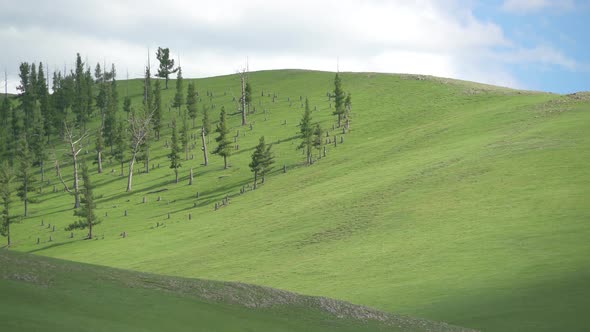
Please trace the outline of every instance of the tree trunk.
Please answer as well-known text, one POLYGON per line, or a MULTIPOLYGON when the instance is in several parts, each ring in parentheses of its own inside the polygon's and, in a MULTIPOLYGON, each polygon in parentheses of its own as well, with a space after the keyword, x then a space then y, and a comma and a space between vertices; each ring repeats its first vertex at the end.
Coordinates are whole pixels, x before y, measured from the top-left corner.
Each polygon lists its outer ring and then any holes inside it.
POLYGON ((130 193, 132 189, 132 185, 133 169, 136 157, 136 153, 133 153, 132 159, 131 160, 129 166, 128 182, 126 191, 130 193))
POLYGON ((175 183, 178 183, 179 181, 178 170, 179 169, 175 168, 175 183))
POLYGON ((202 138, 203 149, 204 157, 204 166, 207 166, 208 164, 208 159, 207 146, 205 140, 205 134, 203 129, 201 134, 202 138))
POLYGON ((149 152, 149 145, 148 147, 146 143, 146 155, 145 153, 146 158, 145 165, 145 169, 146 173, 149 173, 149 165, 150 159, 149 152))
POLYGON ((89 225, 89 230, 88 239, 92 239, 93 237, 92 226, 93 228, 92 222, 90 222, 89 225))
POLYGON ((43 159, 40 163, 41 180, 42 184, 45 180, 44 173, 44 162, 43 159))
MULTIPOLYGON (((7 246, 9 247, 11 246, 11 242, 10 225, 10 221, 8 221, 6 226, 7 236, 7 246)), ((7 210, 6 213, 8 214, 7 210)))
POLYGON ((241 75, 241 79, 242 97, 241 99, 242 103, 242 126, 246 125, 247 124, 246 115, 246 110, 245 91, 245 75, 243 72, 241 75))
POLYGON ((342 115, 340 114, 338 114, 338 125, 339 129, 341 125, 342 115))
POLYGON ((224 169, 227 169, 228 167, 227 160, 227 156, 224 156, 224 169))
POLYGON ((98 151, 97 157, 98 161, 98 172, 100 175, 103 171, 102 162, 102 151, 98 151))
POLYGON ((257 189, 257 179, 258 171, 255 171, 254 174, 254 184, 253 189, 257 189))
POLYGON ((74 208, 76 209, 80 207, 80 197, 79 188, 78 169, 77 159, 76 155, 73 156, 74 164, 74 189, 75 203, 74 208))
POLYGON ((193 183, 193 168, 190 168, 190 172, 189 185, 192 185, 193 183))
POLYGON ((188 145, 187 143, 184 147, 185 151, 185 160, 187 160, 188 162, 189 158, 189 154, 188 145))
POLYGON ((120 175, 121 177, 124 176, 124 163, 122 160, 121 165, 121 170, 120 175))

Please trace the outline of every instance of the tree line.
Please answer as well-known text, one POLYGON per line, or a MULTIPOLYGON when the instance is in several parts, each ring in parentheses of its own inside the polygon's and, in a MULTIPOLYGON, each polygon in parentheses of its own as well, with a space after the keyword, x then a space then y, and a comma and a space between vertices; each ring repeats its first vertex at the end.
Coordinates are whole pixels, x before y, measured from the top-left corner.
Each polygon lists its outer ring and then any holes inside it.
MULTIPOLYGON (((150 144, 161 139, 163 107, 161 80, 152 80, 149 56, 143 81, 143 101, 135 108, 127 91, 122 103, 123 113, 120 112, 116 65, 96 64, 93 74, 78 52, 73 70, 54 71, 50 93, 45 73, 47 69, 42 63, 22 63, 19 67, 20 82, 16 102, 11 102, 6 92, 1 104, 2 124, 0 128, 0 202, 2 206, 1 233, 11 245, 10 224, 28 216, 28 204, 36 202, 29 193, 44 188, 46 163, 52 160, 58 177, 66 192, 73 196, 75 215, 81 219, 67 226, 67 230, 89 228, 88 238, 92 238, 92 227, 101 221, 94 215, 95 204, 89 166, 84 158, 80 158, 81 150, 89 150, 89 137, 94 136, 94 150, 96 154, 92 161, 97 173, 102 173, 105 158, 120 165, 120 176, 125 176, 125 164, 128 163, 126 192, 132 191, 135 164, 138 160, 144 163, 146 174, 150 171, 150 144), (71 161, 73 182, 71 186, 62 177, 60 165, 62 156, 71 161), (12 212, 11 207, 13 193, 17 194, 24 207, 22 216, 12 212), (88 127, 92 120, 98 125, 91 133, 88 127)), ((195 82, 190 82, 185 90, 181 66, 176 67, 168 48, 159 47, 156 53, 159 66, 156 76, 164 81, 164 89, 168 89, 169 76, 176 73, 175 92, 172 105, 178 112, 179 118, 172 118, 168 158, 178 184, 183 151, 185 160, 189 160, 189 127, 196 129, 199 95, 195 82)), ((312 121, 309 102, 306 97, 304 114, 299 125, 301 142, 298 148, 303 149, 308 166, 314 162, 313 151, 317 151, 318 159, 326 155, 321 125, 312 121)), ((273 168, 274 158, 272 147, 262 135, 252 155, 249 167, 253 174, 254 190, 273 168)), ((225 108, 221 107, 215 131, 217 145, 211 152, 223 158, 225 170, 229 167, 229 159, 233 150, 225 108)), ((334 113, 338 118, 338 126, 350 127, 351 94, 345 95, 338 72, 335 77, 333 94, 328 95, 336 101, 334 113)), ((239 73, 241 94, 239 103, 242 125, 246 125, 252 99, 252 86, 245 70, 239 73)), ((212 131, 208 107, 203 106, 200 129, 204 166, 209 165, 207 145, 212 131)))

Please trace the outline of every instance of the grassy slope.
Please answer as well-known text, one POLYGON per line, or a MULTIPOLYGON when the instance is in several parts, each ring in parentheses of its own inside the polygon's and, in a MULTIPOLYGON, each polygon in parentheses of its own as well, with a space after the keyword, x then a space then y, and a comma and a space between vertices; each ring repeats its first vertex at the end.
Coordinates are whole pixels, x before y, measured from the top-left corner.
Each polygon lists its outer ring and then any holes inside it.
MULTIPOLYGON (((196 185, 173 184, 173 172, 168 169, 162 140, 153 146, 162 168, 136 177, 134 195, 124 194, 125 180, 111 173, 95 177, 101 217, 108 211, 97 231, 104 239, 91 242, 71 239, 62 229, 71 219, 71 197, 50 193, 41 196, 41 203, 32 207, 33 216, 15 228, 16 249, 85 262, 174 275, 249 282, 316 295, 329 296, 390 311, 435 319, 487 330, 583 330, 590 322, 584 313, 590 302, 590 263, 588 256, 590 177, 586 167, 589 147, 590 102, 570 97, 496 89, 469 83, 419 77, 377 74, 343 74, 344 87, 353 93, 354 112, 351 132, 337 148, 329 147, 328 156, 311 167, 300 167, 304 157, 295 151, 297 124, 303 112, 298 103, 299 95, 310 96, 314 119, 331 128, 333 121, 325 94, 332 86, 333 73, 294 71, 272 71, 251 74, 258 113, 250 118, 255 130, 241 129, 240 151, 229 159, 233 167, 224 172, 222 159, 213 155, 210 167, 200 167, 200 150, 193 151, 196 160, 185 163, 183 170, 186 177, 189 165, 196 167, 196 185), (230 206, 213 212, 213 204, 227 194, 235 194, 252 178, 247 166, 252 149, 261 134, 276 143, 277 164, 289 166, 288 174, 275 173, 260 190, 233 197, 230 206), (280 94, 276 103, 260 95, 260 90, 280 94), (41 220, 59 226, 55 233, 39 225, 41 220), (163 187, 170 190, 157 194, 145 194, 163 187), (124 230, 131 235, 124 240, 117 236, 124 230), (266 122, 260 108, 270 109, 266 122), (142 196, 148 196, 148 205, 141 204, 142 196), (296 101, 289 107, 288 97, 296 101), (46 242, 50 234, 55 242, 46 242), (39 236, 43 244, 34 244, 39 236)), ((211 117, 215 119, 222 104, 234 111, 231 94, 238 95, 238 79, 234 76, 197 80, 198 91, 214 90, 217 108, 211 117)), ((139 99, 140 82, 134 81, 130 89, 139 99)), ((233 130, 239 129, 238 114, 232 117, 233 130)), ((166 101, 173 97, 173 88, 165 93, 166 101)))
POLYGON ((185 331, 420 331, 470 331, 442 323, 391 315, 374 310, 324 298, 302 296, 287 292, 249 285, 160 276, 12 253, 0 249, 0 291, 2 295, 0 302, 0 329, 14 331, 160 331, 164 330, 185 331))

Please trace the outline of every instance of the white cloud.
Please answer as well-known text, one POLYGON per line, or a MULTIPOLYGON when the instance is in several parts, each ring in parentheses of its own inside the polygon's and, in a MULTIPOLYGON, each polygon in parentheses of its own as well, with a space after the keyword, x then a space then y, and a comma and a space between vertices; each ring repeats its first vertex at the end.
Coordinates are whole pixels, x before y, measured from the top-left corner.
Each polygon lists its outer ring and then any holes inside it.
POLYGON ((170 47, 173 55, 182 55, 184 77, 198 77, 233 73, 244 64, 245 57, 250 56, 250 70, 293 68, 335 70, 337 57, 342 71, 372 71, 429 74, 515 87, 520 86, 505 65, 516 63, 538 63, 575 68, 575 62, 551 47, 523 49, 507 38, 499 25, 476 18, 464 2, 456 0, 437 1, 333 0, 320 1, 308 0, 271 2, 260 0, 241 1, 235 0, 198 1, 180 0, 130 0, 126 1, 104 0, 77 1, 71 0, 58 0, 33 4, 7 2, 0 14, 0 43, 3 47, 2 65, 6 65, 11 75, 11 85, 16 86, 18 64, 23 61, 42 61, 49 64, 51 70, 73 65, 77 51, 93 66, 97 62, 115 62, 121 79, 128 69, 131 77, 142 76, 148 46, 153 56, 156 46, 170 47))
POLYGON ((573 9, 575 4, 573 0, 505 0, 502 5, 502 9, 506 11, 520 14, 540 11, 549 8, 561 10, 569 10, 573 9))

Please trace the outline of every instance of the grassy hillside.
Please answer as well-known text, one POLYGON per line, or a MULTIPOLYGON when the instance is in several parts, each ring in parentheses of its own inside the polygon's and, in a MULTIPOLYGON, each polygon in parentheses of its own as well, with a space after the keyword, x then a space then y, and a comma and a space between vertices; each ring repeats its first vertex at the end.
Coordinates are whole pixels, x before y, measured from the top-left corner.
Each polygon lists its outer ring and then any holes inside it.
POLYGON ((185 331, 428 331, 472 331, 440 323, 388 314, 371 309, 325 298, 309 297, 267 288, 242 284, 168 277, 114 269, 14 253, 0 249, 0 291, 2 295, 0 302, 0 329, 10 331, 160 331, 164 330, 185 331))
MULTIPOLYGON (((32 215, 14 228, 15 250, 103 265, 171 275, 253 283, 308 294, 332 297, 385 310, 493 331, 584 330, 590 322, 585 313, 590 304, 589 216, 590 180, 587 163, 590 152, 590 104, 588 94, 569 96, 515 91, 464 82, 409 75, 343 74, 343 85, 353 96, 352 130, 338 146, 328 146, 328 157, 309 167, 301 165, 305 158, 297 148, 297 124, 303 112, 298 97, 309 97, 312 108, 317 107, 312 116, 340 142, 341 130, 331 130, 334 122, 326 92, 332 89, 333 73, 286 70, 251 73, 257 112, 249 117, 254 129, 239 127, 240 121, 232 95, 238 96, 239 81, 236 75, 196 80, 203 104, 216 106, 211 117, 216 119, 221 105, 229 109, 233 133, 240 129, 239 149, 230 159, 231 169, 223 170, 223 159, 212 155, 210 167, 203 167, 198 142, 194 158, 183 165, 183 180, 177 185, 166 159, 165 139, 170 137, 168 129, 152 149, 156 170, 135 176, 133 194, 124 193, 126 180, 118 176, 118 165, 110 166, 117 171, 94 176, 102 225, 97 226, 98 241, 83 241, 81 231, 72 240, 63 229, 72 219, 72 197, 46 189, 36 205, 31 206, 32 215), (287 165, 287 174, 278 169, 260 189, 239 196, 239 190, 253 178, 247 167, 252 149, 261 135, 274 143, 278 166, 287 165), (228 206, 214 212, 213 205, 227 195, 231 196, 228 206), (196 185, 187 186, 188 167, 196 169, 196 185), (214 92, 212 100, 206 97, 205 90, 214 92), (125 230, 129 236, 123 239, 118 235, 125 230), (268 95, 278 94, 274 104, 268 95), (58 226, 53 233, 48 224, 58 226)), ((141 97, 141 81, 132 81, 128 87, 137 106, 141 97)), ((169 102, 173 96, 173 81, 163 97, 169 102)), ((177 113, 169 111, 166 123, 177 113)), ((121 83, 121 95, 127 84, 121 83)))

